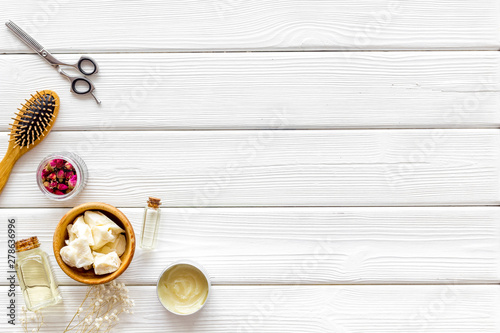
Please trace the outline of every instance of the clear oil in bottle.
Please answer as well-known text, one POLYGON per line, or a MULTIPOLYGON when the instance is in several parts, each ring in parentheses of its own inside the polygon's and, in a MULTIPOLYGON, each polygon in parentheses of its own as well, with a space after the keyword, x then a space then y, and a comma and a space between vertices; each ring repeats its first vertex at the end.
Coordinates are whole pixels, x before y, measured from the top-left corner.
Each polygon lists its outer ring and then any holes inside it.
POLYGON ((50 264, 48 255, 40 249, 40 244, 37 237, 32 237, 27 239, 16 242, 17 259, 16 262, 16 270, 19 282, 24 298, 27 309, 31 311, 35 311, 51 305, 57 304, 62 299, 59 292, 57 284, 54 278, 50 264))

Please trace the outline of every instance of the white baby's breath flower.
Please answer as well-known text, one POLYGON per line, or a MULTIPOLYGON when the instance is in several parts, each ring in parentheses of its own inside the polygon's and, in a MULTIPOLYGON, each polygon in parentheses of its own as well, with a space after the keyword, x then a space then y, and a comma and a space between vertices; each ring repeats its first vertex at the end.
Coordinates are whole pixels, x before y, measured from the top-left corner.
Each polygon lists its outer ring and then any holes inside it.
POLYGON ((124 283, 119 283, 113 280, 111 283, 89 287, 88 293, 82 303, 82 306, 77 309, 76 314, 79 317, 81 313, 83 319, 78 319, 74 322, 69 324, 65 332, 75 332, 86 333, 93 332, 108 331, 117 324, 120 319, 119 315, 123 313, 133 313, 131 310, 135 303, 129 296, 129 290, 124 283))

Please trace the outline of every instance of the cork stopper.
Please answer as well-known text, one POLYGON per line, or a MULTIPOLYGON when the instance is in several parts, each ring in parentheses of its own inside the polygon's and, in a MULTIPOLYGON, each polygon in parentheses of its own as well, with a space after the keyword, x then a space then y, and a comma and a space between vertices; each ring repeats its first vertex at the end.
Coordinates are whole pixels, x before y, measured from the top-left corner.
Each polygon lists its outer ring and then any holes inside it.
POLYGON ((149 197, 149 199, 147 203, 149 207, 154 208, 158 208, 161 204, 161 199, 153 197, 149 197))
POLYGON ((37 237, 35 236, 36 237, 31 237, 26 239, 20 240, 15 243, 16 249, 17 252, 21 252, 37 248, 41 245, 40 244, 37 237))

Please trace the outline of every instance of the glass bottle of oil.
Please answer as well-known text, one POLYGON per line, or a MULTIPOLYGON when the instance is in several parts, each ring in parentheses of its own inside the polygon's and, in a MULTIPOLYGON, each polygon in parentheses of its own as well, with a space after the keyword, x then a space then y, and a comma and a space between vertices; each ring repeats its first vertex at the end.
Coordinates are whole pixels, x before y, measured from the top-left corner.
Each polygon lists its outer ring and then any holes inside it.
POLYGON ((16 242, 17 259, 16 262, 16 270, 19 282, 24 298, 26 307, 31 311, 35 311, 51 305, 57 304, 62 299, 59 292, 57 284, 54 278, 50 264, 48 255, 40 249, 40 244, 37 237, 33 237, 22 240, 16 242))
POLYGON ((141 248, 150 250, 156 248, 157 238, 159 229, 161 209, 159 207, 161 204, 161 199, 150 197, 145 208, 143 223, 141 234, 139 240, 139 244, 141 248))

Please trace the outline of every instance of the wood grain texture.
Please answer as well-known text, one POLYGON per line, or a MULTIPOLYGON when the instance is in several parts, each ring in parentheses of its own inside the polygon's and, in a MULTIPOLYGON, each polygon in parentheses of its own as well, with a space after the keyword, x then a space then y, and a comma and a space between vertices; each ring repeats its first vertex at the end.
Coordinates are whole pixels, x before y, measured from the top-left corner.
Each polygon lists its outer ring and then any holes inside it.
MULTIPOLYGON (((282 0, 270 2, 263 0, 252 1, 232 0, 188 1, 129 1, 125 4, 117 0, 104 2, 96 0, 81 2, 54 0, 49 3, 42 3, 33 0, 20 2, 6 2, 2 9, 2 20, 11 19, 30 32, 45 46, 56 52, 176 51, 251 50, 398 50, 402 49, 435 50, 452 49, 461 50, 480 49, 497 50, 500 45, 499 31, 500 27, 499 2, 494 0, 477 0, 473 2, 456 0, 424 0, 416 2, 397 0, 362 0, 358 1, 340 0, 333 1, 323 0, 282 0), (93 15, 79 15, 90 11, 93 15)), ((29 52, 28 48, 15 39, 6 28, 0 31, 1 52, 29 52)))
MULTIPOLYGON (((129 287, 131 296, 136 302, 133 315, 123 315, 116 330, 123 333, 134 332, 261 332, 323 333, 340 332, 392 333, 400 332, 413 333, 427 332, 432 333, 498 333, 500 329, 498 313, 499 307, 499 285, 476 286, 446 285, 442 286, 253 286, 215 286, 206 307, 198 314, 186 317, 175 316, 167 312, 156 298, 156 288, 152 286, 129 287)), ((44 309, 45 328, 41 332, 62 332, 83 299, 86 287, 61 287, 64 303, 44 309)), ((0 327, 1 332, 23 332, 19 326, 14 327, 1 320, 0 327)), ((1 305, 5 312, 7 298, 1 298, 1 305)), ((22 304, 22 295, 18 294, 18 305, 22 304)), ((1 287, 0 292, 6 295, 6 287, 1 287)))
MULTIPOLYGON (((0 207, 68 207, 91 201, 101 201, 123 207, 141 207, 147 197, 152 195, 163 198, 165 205, 173 207, 254 206, 356 206, 495 205, 499 204, 499 156, 500 132, 496 129, 478 130, 363 130, 329 131, 233 131, 125 132, 53 132, 33 151, 20 159, 0 198, 0 207), (53 202, 43 196, 36 185, 35 170, 42 158, 50 153, 69 150, 81 155, 89 167, 89 184, 78 197, 64 202, 53 202)), ((0 142, 0 149, 5 149, 6 143, 0 142)))
MULTIPOLYGON (((104 103, 98 107, 92 98, 79 97, 69 92, 69 83, 36 55, 0 55, 0 106, 3 111, 0 116, 0 130, 6 130, 10 119, 21 101, 34 91, 49 87, 61 95, 62 111, 54 130, 102 130, 240 129, 417 128, 445 128, 500 127, 500 57, 497 52, 376 52, 300 53, 197 54, 99 54, 91 55, 100 63, 101 71, 92 78, 97 88, 96 93, 104 103)), ((61 55, 67 61, 76 60, 76 55, 61 55)))
MULTIPOLYGON (((93 99, 73 96, 66 81, 8 31, 0 28, 0 131, 6 135, 0 142, 0 152, 7 149, 7 125, 17 106, 34 91, 49 88, 60 93, 62 111, 54 130, 38 148, 21 158, 0 198, 0 220, 16 217, 18 239, 38 234, 51 259, 65 302, 45 311, 46 326, 41 332, 61 332, 82 300, 86 287, 68 278, 55 263, 51 246, 54 227, 69 208, 88 201, 102 201, 121 207, 138 233, 147 196, 161 196, 165 205, 158 251, 148 252, 138 249, 130 267, 118 280, 127 283, 137 304, 134 315, 122 319, 119 332, 143 332, 438 333, 500 333, 500 206, 499 170, 500 118, 500 3, 496 0, 423 0, 415 2, 399 0, 305 0, 249 1, 234 0, 184 1, 100 1, 30 0, 16 3, 4 2, 0 18, 14 20, 63 60, 75 61, 80 53, 91 53, 99 63, 102 71, 93 78, 103 105, 97 108, 93 99), (162 269, 170 262, 183 258, 196 260, 208 269, 215 285, 207 307, 196 316, 179 318, 167 313, 156 299, 155 283, 162 269), (45 199, 36 186, 35 168, 46 154, 66 150, 80 154, 89 166, 90 183, 77 199, 59 204, 45 199)), ((0 306, 7 313, 7 279, 0 280, 0 306)), ((0 321, 0 332, 22 332, 4 321, 0 321)), ((0 268, 7 272, 7 251, 0 251, 0 268)), ((17 286, 17 310, 24 302, 17 286)), ((6 244, 8 233, 0 231, 0 243, 6 244)))
MULTIPOLYGON (((133 262, 119 280, 132 285, 155 285, 160 274, 167 265, 175 260, 190 259, 199 262, 208 270, 214 284, 341 284, 474 283, 498 283, 500 279, 500 207, 456 207, 450 208, 424 207, 420 208, 249 208, 163 209, 158 247, 155 251, 146 251, 137 247, 133 262)), ((69 209, 0 209, 0 221, 15 217, 17 238, 21 239, 37 235, 45 251, 50 255, 58 282, 63 285, 79 285, 60 270, 53 256, 52 243, 55 226, 69 209)), ((125 209, 121 211, 130 219, 138 237, 142 227, 143 209, 125 209)), ((3 250, 0 254, 0 269, 7 271, 7 253, 3 250)), ((0 236, 0 242, 6 244, 7 235, 4 231, 0 236)), ((8 284, 5 279, 0 284, 8 284)))

